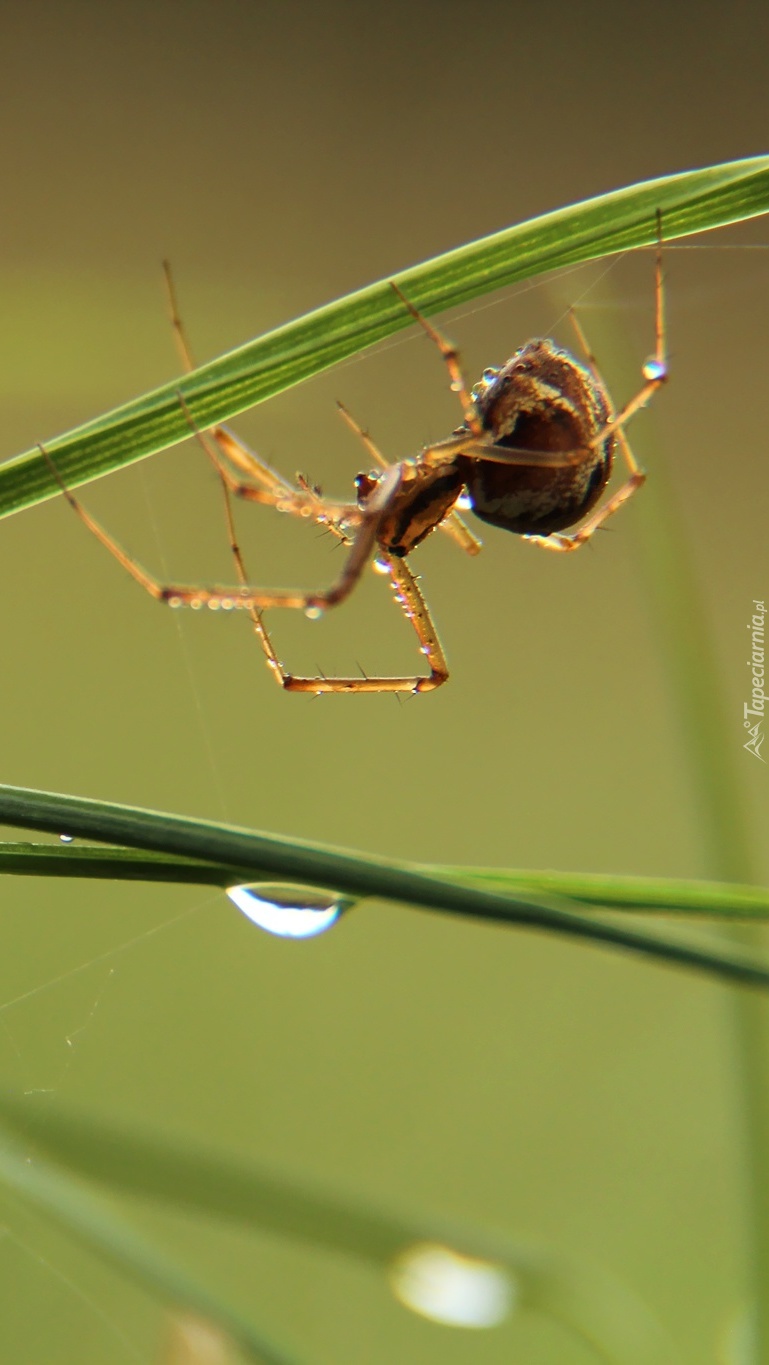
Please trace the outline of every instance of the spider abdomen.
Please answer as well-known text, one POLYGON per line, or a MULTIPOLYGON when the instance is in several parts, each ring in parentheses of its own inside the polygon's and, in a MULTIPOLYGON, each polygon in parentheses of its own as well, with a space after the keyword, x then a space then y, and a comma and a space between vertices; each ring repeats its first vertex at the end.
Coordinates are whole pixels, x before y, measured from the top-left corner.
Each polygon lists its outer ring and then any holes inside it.
POLYGON ((475 459, 467 463, 466 482, 474 512, 483 520, 519 534, 546 535, 572 526, 585 515, 599 499, 611 472, 614 444, 614 434, 596 440, 611 417, 611 406, 604 388, 593 374, 549 340, 529 341, 496 373, 473 393, 484 430, 493 436, 494 445, 531 453, 531 463, 506 464, 495 460, 475 459), (556 466, 537 459, 538 453, 572 453, 573 459, 569 464, 556 466))
POLYGON ((509 466, 484 460, 475 461, 467 479, 467 486, 473 510, 478 517, 488 523, 519 534, 547 535, 575 525, 597 502, 608 480, 611 468, 611 460, 594 458, 594 452, 587 450, 584 461, 573 467, 562 468, 509 466))

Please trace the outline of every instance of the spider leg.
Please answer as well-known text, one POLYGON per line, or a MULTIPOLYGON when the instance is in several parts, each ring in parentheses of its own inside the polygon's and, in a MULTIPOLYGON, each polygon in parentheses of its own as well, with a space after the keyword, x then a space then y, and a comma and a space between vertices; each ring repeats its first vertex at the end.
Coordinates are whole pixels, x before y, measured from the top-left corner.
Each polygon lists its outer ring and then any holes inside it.
POLYGON ((475 437, 469 434, 459 433, 424 447, 417 457, 419 463, 434 466, 444 465, 461 456, 498 463, 529 467, 536 465, 548 468, 568 468, 584 461, 585 449, 577 449, 564 451, 535 449, 497 445, 492 442, 490 432, 483 437, 475 437))
POLYGON ((300 608, 313 616, 345 600, 355 586, 374 547, 379 523, 400 486, 400 466, 393 466, 368 503, 341 574, 329 589, 313 592, 272 591, 255 588, 249 584, 234 525, 230 489, 222 479, 228 536, 240 583, 238 587, 224 589, 166 586, 141 567, 79 502, 65 484, 46 449, 41 444, 40 449, 66 501, 84 525, 127 572, 154 599, 176 607, 247 610, 270 669, 284 690, 311 693, 418 692, 434 690, 448 678, 446 661, 428 610, 414 576, 403 561, 383 554, 397 599, 416 634, 431 670, 428 676, 378 677, 301 677, 290 674, 280 661, 261 617, 266 607, 300 608))
MULTIPOLYGON (((197 436, 222 478, 226 478, 231 492, 248 500, 275 506, 281 506, 281 510, 296 511, 291 501, 295 490, 293 485, 261 459, 222 424, 210 429, 210 435, 223 456, 250 481, 236 480, 229 469, 213 455, 210 446, 206 446, 200 433, 188 415, 191 429, 197 436), (280 505, 284 501, 289 504, 285 508, 280 505)), ((194 370, 196 365, 179 311, 177 295, 170 263, 165 259, 162 264, 169 318, 183 367, 187 372, 194 370)))
MULTIPOLYGON (((662 227, 661 212, 657 210, 658 237, 655 270, 655 353, 643 366, 644 383, 641 388, 602 429, 592 441, 594 449, 613 433, 616 437, 629 471, 628 478, 608 501, 594 510, 574 535, 555 534, 546 537, 534 536, 525 538, 533 543, 556 552, 568 552, 580 548, 645 483, 646 475, 638 463, 625 434, 625 427, 635 413, 648 404, 656 391, 667 381, 666 338, 664 311, 664 280, 662 264, 662 227)), ((573 308, 569 314, 588 368, 600 389, 604 387, 597 361, 573 308)))
MULTIPOLYGON (((242 586, 247 586, 248 578, 236 533, 232 504, 232 494, 223 468, 216 459, 212 457, 220 479, 223 494, 225 518, 230 547, 239 581, 242 586)), ((270 636, 263 622, 262 613, 252 606, 249 613, 255 634, 264 654, 267 665, 280 682, 284 680, 284 671, 275 650, 270 636)))
POLYGON ((458 394, 462 405, 465 424, 474 435, 480 437, 483 432, 482 423, 473 397, 467 386, 462 369, 459 351, 408 299, 395 282, 391 281, 391 287, 397 296, 440 351, 449 372, 452 390, 458 394))
POLYGON ((280 664, 270 664, 284 690, 316 694, 341 693, 401 693, 416 694, 434 690, 444 683, 449 675, 446 659, 426 603, 413 574, 403 559, 397 559, 381 551, 378 559, 388 567, 396 600, 416 634, 430 669, 429 675, 344 677, 336 676, 297 677, 287 674, 280 664))
POLYGON ((361 514, 355 504, 334 501, 324 498, 304 480, 295 486, 278 476, 279 486, 269 491, 244 484, 221 458, 221 451, 225 437, 243 451, 250 454, 225 428, 217 428, 216 447, 207 437, 215 433, 204 433, 195 425, 180 392, 179 400, 187 418, 192 433, 213 465, 223 485, 230 494, 275 507, 279 511, 314 520, 331 528, 343 540, 347 538, 340 528, 342 522, 347 529, 357 524, 361 514))
MULTIPOLYGON (((157 600, 176 606, 221 608, 225 610, 276 607, 299 609, 315 615, 344 601, 353 589, 374 549, 379 523, 399 489, 401 481, 401 466, 393 466, 384 474, 364 509, 349 506, 350 516, 358 519, 348 556, 336 580, 329 588, 312 591, 262 589, 245 583, 233 588, 207 588, 184 585, 166 585, 140 566, 85 509, 67 487, 46 449, 41 444, 39 448, 67 502, 82 522, 144 590, 157 600)), ((325 506, 318 497, 318 509, 325 506)))
MULTIPOLYGON (((664 280, 662 260, 662 215, 658 208, 656 216, 658 237, 655 267, 655 352, 642 366, 644 382, 641 388, 605 425, 592 440, 593 448, 599 447, 609 435, 624 428, 637 411, 646 406, 658 389, 666 383, 669 376, 666 354, 666 334, 664 310, 664 280)), ((601 383, 597 365, 581 328, 572 313, 572 320, 586 355, 589 367, 601 383)), ((624 448, 627 459, 629 448, 626 443, 624 448)), ((632 467, 638 468, 631 454, 632 467)))

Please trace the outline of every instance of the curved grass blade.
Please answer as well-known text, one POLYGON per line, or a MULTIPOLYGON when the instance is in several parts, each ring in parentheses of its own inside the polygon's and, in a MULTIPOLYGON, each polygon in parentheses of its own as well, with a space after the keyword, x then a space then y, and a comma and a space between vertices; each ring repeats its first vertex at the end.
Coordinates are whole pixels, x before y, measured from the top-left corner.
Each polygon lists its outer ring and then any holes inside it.
POLYGON ((124 844, 130 847, 232 866, 239 880, 266 877, 323 887, 359 899, 372 896, 495 923, 506 923, 616 947, 657 960, 702 971, 728 981, 769 990, 769 966, 704 947, 658 937, 574 912, 573 904, 565 899, 528 891, 513 895, 434 877, 417 868, 324 845, 257 833, 246 829, 93 800, 0 785, 0 822, 124 844))
MULTIPOLYGON (((591 873, 590 874, 434 865, 429 868, 430 874, 460 880, 470 884, 519 891, 529 888, 538 892, 551 893, 605 909, 650 912, 712 918, 720 920, 764 922, 769 918, 769 889, 742 883, 591 873)), ((2 866, 2 854, 0 845, 0 870, 2 866)))
MULTIPOLYGON (((647 181, 561 209, 502 231, 402 271, 392 277, 415 304, 426 313, 434 313, 543 272, 655 242, 657 210, 662 210, 665 240, 743 220, 769 211, 769 157, 754 157, 647 181)), ((221 422, 411 325, 413 321, 385 279, 301 317, 157 390, 45 444, 62 476, 71 488, 188 438, 191 430, 178 396, 200 430, 221 422)), ((0 465, 0 517, 60 493, 42 453, 34 450, 0 465)))
MULTIPOLYGON (((552 894, 602 909, 635 912, 639 911, 741 922, 763 922, 769 919, 769 889, 744 884, 696 880, 542 871, 531 869, 507 869, 403 863, 399 865, 445 881, 519 893, 552 894)), ((255 880, 261 871, 267 879, 272 871, 204 861, 194 858, 115 847, 63 846, 25 842, 0 842, 0 875, 35 875, 104 880, 138 881, 228 887, 236 881, 255 880)))
POLYGON ((163 1252, 81 1184, 39 1158, 31 1162, 27 1149, 4 1135, 0 1141, 0 1180, 11 1193, 46 1216, 79 1242, 124 1273, 146 1290, 165 1301, 180 1305, 223 1328, 236 1344, 261 1365, 300 1365, 297 1357, 277 1346, 253 1324, 217 1294, 198 1282, 172 1258, 163 1252))
POLYGON ((599 1359, 629 1365, 663 1365, 672 1358, 672 1347, 648 1309, 628 1288, 603 1272, 534 1247, 463 1226, 411 1214, 394 1214, 325 1189, 321 1190, 240 1159, 75 1109, 0 1092, 2 1123, 56 1161, 119 1192, 170 1205, 201 1216, 239 1222, 254 1231, 300 1240, 316 1248, 366 1262, 374 1271, 388 1276, 398 1256, 421 1244, 438 1245, 507 1270, 518 1307, 532 1309, 559 1322, 571 1334, 590 1346, 599 1359))

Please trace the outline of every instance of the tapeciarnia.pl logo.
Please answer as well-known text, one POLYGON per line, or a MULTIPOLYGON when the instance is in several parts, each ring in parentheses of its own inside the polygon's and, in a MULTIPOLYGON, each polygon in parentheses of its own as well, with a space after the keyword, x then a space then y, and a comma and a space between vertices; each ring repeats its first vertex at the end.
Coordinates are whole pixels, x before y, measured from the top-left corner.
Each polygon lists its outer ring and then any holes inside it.
POLYGON ((765 673, 765 625, 766 608, 764 601, 753 599, 754 612, 746 627, 751 633, 751 656, 747 662, 751 672, 751 701, 743 704, 743 723, 749 737, 742 747, 761 761, 766 762, 760 751, 765 737, 762 729, 765 713, 766 695, 764 691, 765 673))

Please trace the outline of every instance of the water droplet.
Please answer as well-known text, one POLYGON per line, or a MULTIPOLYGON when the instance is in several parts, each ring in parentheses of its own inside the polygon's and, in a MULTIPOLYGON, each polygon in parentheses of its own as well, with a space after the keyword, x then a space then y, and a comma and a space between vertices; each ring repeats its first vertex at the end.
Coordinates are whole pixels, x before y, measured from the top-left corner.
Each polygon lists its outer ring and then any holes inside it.
POLYGON ((305 608, 305 614, 308 619, 312 620, 316 620, 321 618, 323 614, 323 607, 316 605, 311 605, 305 608))
POLYGON ((389 563, 385 558, 378 557, 373 560, 372 566, 375 572, 385 575, 389 575, 391 572, 391 568, 389 563))
POLYGON ((460 495, 455 504, 455 509, 462 511, 468 511, 473 510, 473 506, 472 501, 468 493, 465 492, 460 495))
POLYGON ((75 837, 67 834, 60 834, 59 837, 60 842, 65 843, 72 843, 75 837))
POLYGON ((194 610, 198 610, 202 608, 203 604, 203 599, 195 597, 190 599, 189 606, 194 610))
POLYGON ((227 895, 233 902, 253 923, 275 935, 290 938, 308 938, 319 934, 330 928, 355 902, 351 898, 323 889, 276 883, 251 883, 228 888, 227 895))
POLYGON ((222 604, 219 599, 210 599, 207 604, 210 610, 214 611, 219 610, 222 604))
POLYGON ((423 1243, 410 1246, 395 1259, 390 1268, 390 1284, 395 1295, 406 1307, 430 1319, 452 1326, 480 1329, 497 1326, 511 1314, 516 1306, 517 1286, 508 1271, 501 1265, 461 1254, 447 1246, 435 1243, 423 1243))
POLYGON ((463 387, 463 383, 461 378, 457 378, 452 381, 450 387, 453 392, 461 392, 463 387))
POLYGON ((169 606, 173 608, 178 608, 182 605, 182 601, 180 597, 176 596, 170 596, 167 600, 169 606))
POLYGON ((482 382, 486 385, 492 384, 499 374, 499 369, 494 367, 487 367, 482 374, 482 382))
POLYGON ((221 600, 221 607, 223 611, 228 611, 232 610, 235 605, 231 598, 225 598, 221 600))
POLYGON ((657 380, 661 380, 667 378, 667 365, 663 362, 653 357, 646 360, 642 368, 642 372, 645 379, 650 382, 657 380))

